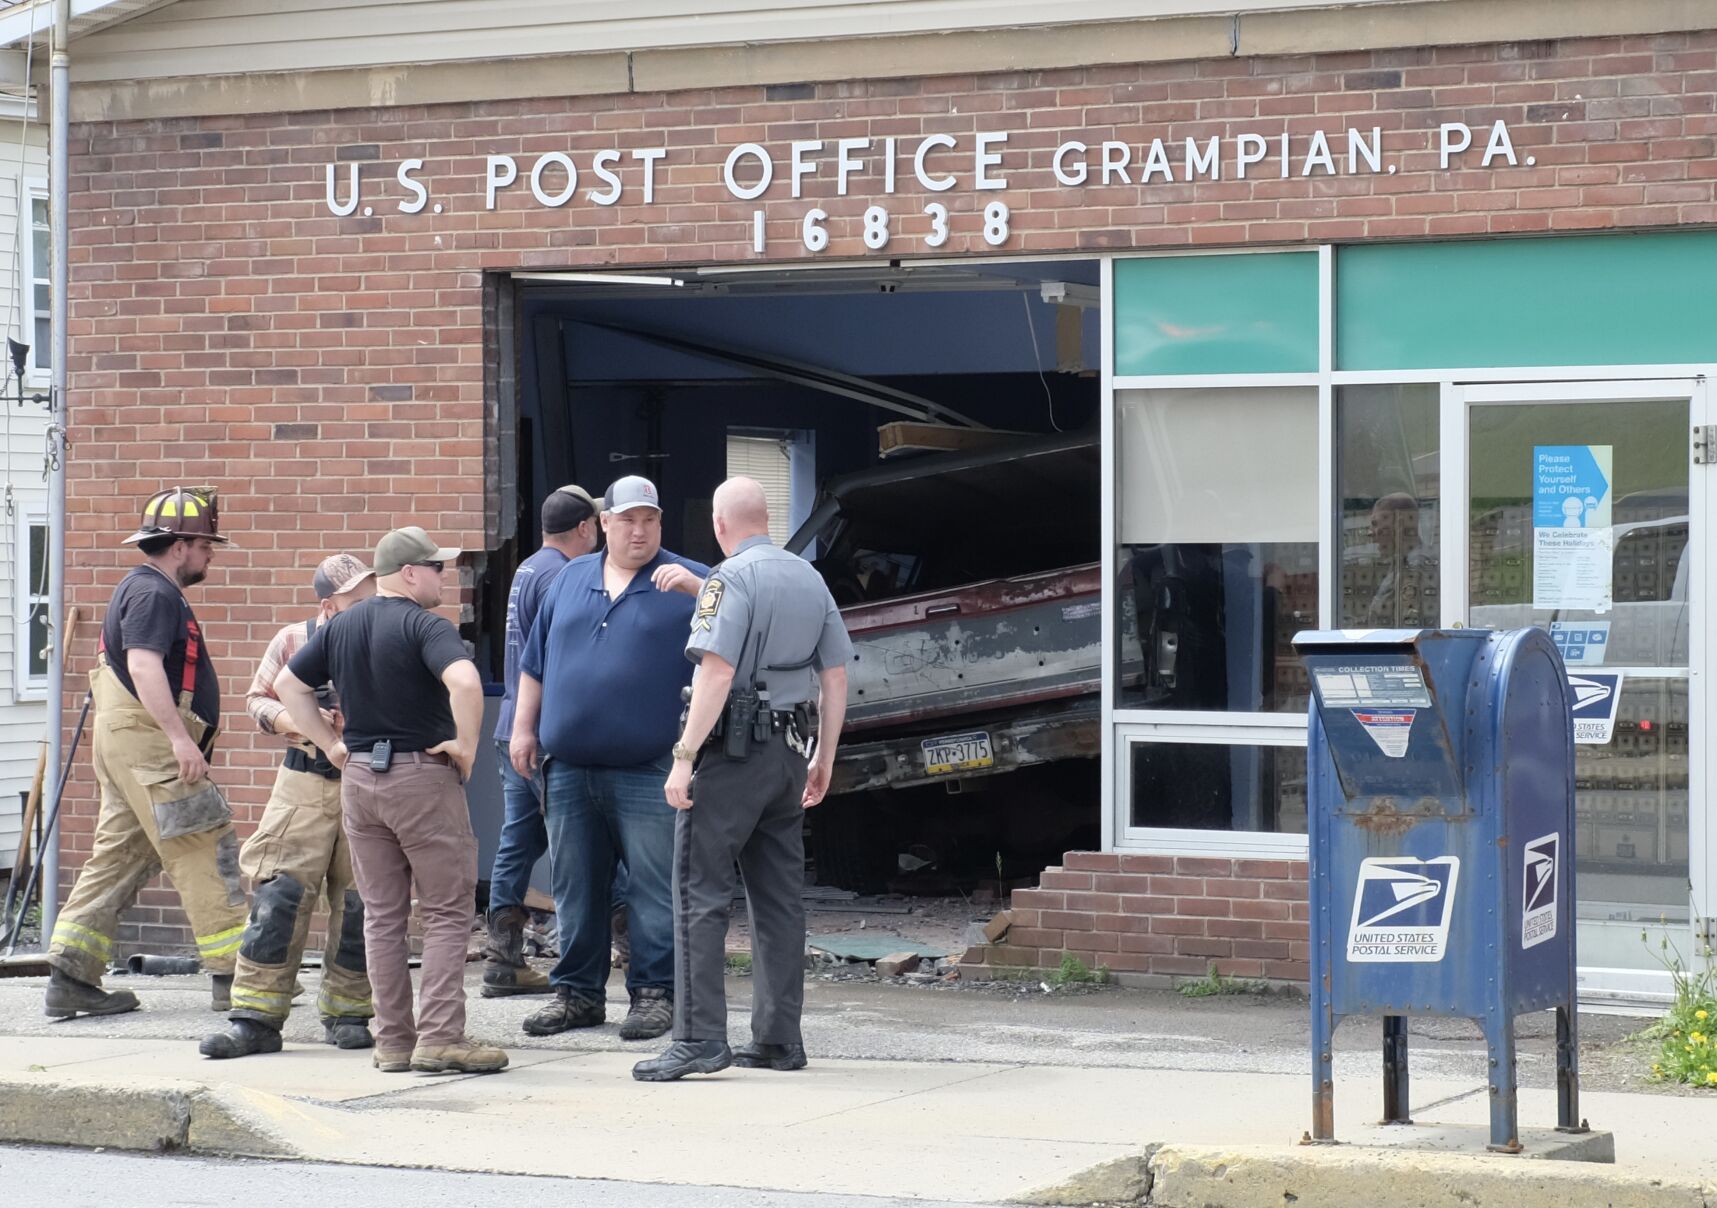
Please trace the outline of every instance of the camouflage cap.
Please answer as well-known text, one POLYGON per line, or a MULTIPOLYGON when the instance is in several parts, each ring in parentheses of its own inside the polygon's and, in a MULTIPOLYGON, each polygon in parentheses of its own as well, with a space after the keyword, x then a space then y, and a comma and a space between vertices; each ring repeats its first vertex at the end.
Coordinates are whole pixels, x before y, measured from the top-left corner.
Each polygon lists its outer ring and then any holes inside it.
POLYGON ((350 591, 374 573, 355 556, 348 554, 337 554, 325 558, 318 566, 313 577, 313 587, 319 600, 350 591))

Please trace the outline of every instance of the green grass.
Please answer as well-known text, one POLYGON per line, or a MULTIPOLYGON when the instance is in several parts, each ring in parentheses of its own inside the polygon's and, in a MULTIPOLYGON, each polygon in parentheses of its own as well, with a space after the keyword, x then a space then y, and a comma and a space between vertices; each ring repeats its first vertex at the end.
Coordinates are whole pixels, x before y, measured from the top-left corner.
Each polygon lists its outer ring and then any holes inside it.
POLYGON ((1260 995, 1269 993, 1269 987, 1265 982, 1226 977, 1212 965, 1206 977, 1197 981, 1184 983, 1177 987, 1179 994, 1189 998, 1199 998, 1228 995, 1260 995))

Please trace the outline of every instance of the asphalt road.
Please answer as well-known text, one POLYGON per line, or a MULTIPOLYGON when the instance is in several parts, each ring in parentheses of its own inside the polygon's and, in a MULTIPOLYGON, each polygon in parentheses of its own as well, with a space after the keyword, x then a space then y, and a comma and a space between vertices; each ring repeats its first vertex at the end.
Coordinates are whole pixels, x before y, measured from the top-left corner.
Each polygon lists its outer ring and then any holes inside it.
POLYGON ((7 1208, 112 1208, 119 1203, 136 1208, 229 1208, 238 1204, 287 1205, 303 1203, 306 1188, 313 1186, 319 1203, 363 1204, 364 1208, 463 1208, 485 1204, 554 1205, 558 1208, 956 1208, 946 1202, 837 1195, 776 1193, 749 1189, 453 1173, 440 1171, 225 1160, 183 1156, 143 1156, 97 1151, 0 1146, 0 1185, 7 1208))

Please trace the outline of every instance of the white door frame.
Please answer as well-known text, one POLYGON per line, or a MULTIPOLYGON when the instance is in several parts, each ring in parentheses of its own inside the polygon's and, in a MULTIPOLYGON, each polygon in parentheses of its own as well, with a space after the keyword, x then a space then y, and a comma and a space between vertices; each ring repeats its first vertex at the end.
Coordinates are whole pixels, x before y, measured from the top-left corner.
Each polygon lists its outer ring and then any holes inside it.
MULTIPOLYGON (((1513 405, 1554 402, 1600 402, 1687 401, 1690 429, 1712 424, 1705 376, 1654 379, 1445 383, 1441 392, 1439 469, 1445 518, 1441 526, 1442 625, 1465 626, 1469 612, 1469 412, 1474 405, 1513 405)), ((1707 556, 1714 494, 1706 481, 1712 468, 1693 464, 1693 432, 1688 431, 1688 505, 1690 521, 1689 612, 1689 800, 1688 804, 1690 907, 1696 935, 1717 912, 1717 894, 1713 893, 1717 870, 1717 828, 1712 825, 1711 763, 1702 737, 1709 717, 1709 602, 1717 581, 1717 560, 1707 556)), ((1666 1000, 1670 987, 1667 972, 1581 967, 1581 1001, 1666 1000)))

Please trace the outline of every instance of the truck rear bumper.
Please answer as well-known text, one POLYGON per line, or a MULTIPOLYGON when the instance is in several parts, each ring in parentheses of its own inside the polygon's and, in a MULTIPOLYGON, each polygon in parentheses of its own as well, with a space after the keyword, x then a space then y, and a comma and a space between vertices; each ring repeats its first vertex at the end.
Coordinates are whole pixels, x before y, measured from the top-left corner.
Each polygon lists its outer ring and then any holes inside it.
POLYGON ((992 766, 938 774, 928 772, 923 755, 923 742, 944 731, 921 731, 841 745, 835 761, 830 792, 836 794, 872 789, 899 788, 1002 774, 1027 766, 1072 758, 1096 758, 1101 752, 1100 697, 1092 695, 1014 713, 956 719, 961 732, 982 731, 989 735, 993 759, 992 766))

